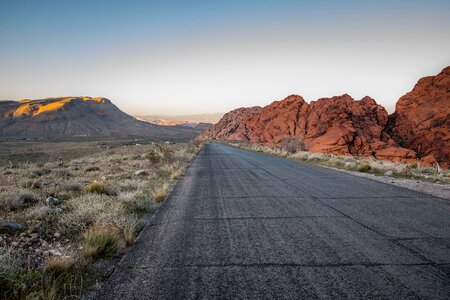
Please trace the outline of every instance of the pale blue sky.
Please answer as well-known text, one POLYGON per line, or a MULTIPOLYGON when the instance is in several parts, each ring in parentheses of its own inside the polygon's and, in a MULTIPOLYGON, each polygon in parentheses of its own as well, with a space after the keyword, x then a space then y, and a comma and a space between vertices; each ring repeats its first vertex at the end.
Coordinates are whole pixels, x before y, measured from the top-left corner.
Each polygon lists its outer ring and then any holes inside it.
POLYGON ((293 93, 303 95, 307 101, 347 93, 358 99, 368 94, 391 110, 397 99, 412 88, 419 77, 435 74, 450 63, 450 1, 442 1, 257 1, 42 1, 0 0, 0 99, 40 98, 67 95, 106 96, 126 112, 133 114, 188 114, 226 111, 241 106, 264 105, 293 93))

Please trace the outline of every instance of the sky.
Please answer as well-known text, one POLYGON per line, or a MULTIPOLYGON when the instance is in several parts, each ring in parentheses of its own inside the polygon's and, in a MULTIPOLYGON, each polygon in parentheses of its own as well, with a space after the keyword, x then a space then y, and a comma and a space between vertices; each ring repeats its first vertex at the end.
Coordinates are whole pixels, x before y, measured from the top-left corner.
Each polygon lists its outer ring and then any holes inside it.
POLYGON ((450 64, 450 1, 358 1, 230 0, 222 1, 210 0, 118 1, 110 0, 46 1, 0 0, 0 99, 40 98, 78 95, 107 97, 121 109, 132 115, 178 115, 224 112, 243 106, 265 105, 293 94, 299 94, 309 102, 322 97, 329 97, 346 93, 357 99, 369 95, 392 112, 399 97, 411 90, 420 77, 436 74, 450 64))

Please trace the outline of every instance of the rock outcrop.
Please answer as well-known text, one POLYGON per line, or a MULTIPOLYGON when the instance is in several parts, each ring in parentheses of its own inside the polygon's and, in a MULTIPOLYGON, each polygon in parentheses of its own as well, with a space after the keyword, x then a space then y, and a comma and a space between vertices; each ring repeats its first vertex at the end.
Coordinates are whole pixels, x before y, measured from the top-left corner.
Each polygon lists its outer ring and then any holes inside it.
POLYGON ((300 96, 292 95, 280 101, 276 101, 264 107, 242 108, 229 112, 211 129, 198 136, 199 140, 215 140, 242 141, 273 146, 281 144, 292 139, 305 149, 314 152, 373 157, 386 160, 408 162, 414 162, 418 157, 422 164, 429 165, 437 162, 444 168, 450 168, 450 66, 437 75, 420 79, 412 91, 401 97, 397 103, 395 113, 389 116, 385 109, 368 96, 356 101, 348 95, 320 99, 309 104, 300 96))
POLYGON ((29 137, 63 137, 86 136, 144 136, 159 139, 189 140, 202 131, 192 128, 177 126, 160 126, 137 120, 119 109, 109 100, 105 98, 77 97, 64 97, 35 100, 7 101, 0 101, 0 136, 29 137))
POLYGON ((205 132, 199 139, 237 140, 268 145, 280 145, 285 141, 293 139, 299 141, 304 145, 304 149, 314 152, 338 154, 345 155, 370 156, 397 161, 412 161, 416 158, 414 151, 399 147, 397 143, 384 131, 388 118, 388 114, 384 108, 368 97, 356 101, 348 95, 320 99, 309 104, 300 96, 292 95, 283 100, 274 102, 263 108, 238 109, 227 114, 210 130, 205 132))
POLYGON ((246 126, 248 119, 259 114, 263 108, 257 106, 256 107, 244 108, 239 108, 231 111, 224 115, 212 128, 205 131, 197 137, 197 140, 204 141, 211 139, 222 140, 237 140, 248 141, 248 136, 251 132, 246 126))
POLYGON ((419 80, 411 92, 409 92, 400 98, 396 105, 396 112, 390 116, 388 125, 386 130, 397 142, 401 146, 414 150, 423 163, 431 164, 437 161, 442 166, 446 168, 450 168, 450 66, 435 76, 425 77, 419 80))

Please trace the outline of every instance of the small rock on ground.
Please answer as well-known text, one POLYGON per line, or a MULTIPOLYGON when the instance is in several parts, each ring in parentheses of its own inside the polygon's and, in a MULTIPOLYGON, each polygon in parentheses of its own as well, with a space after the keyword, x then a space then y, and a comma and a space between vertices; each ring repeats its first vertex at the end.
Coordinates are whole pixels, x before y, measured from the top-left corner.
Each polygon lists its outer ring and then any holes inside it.
POLYGON ((10 234, 14 234, 23 230, 24 228, 25 227, 21 224, 9 221, 0 221, 0 233, 10 234))

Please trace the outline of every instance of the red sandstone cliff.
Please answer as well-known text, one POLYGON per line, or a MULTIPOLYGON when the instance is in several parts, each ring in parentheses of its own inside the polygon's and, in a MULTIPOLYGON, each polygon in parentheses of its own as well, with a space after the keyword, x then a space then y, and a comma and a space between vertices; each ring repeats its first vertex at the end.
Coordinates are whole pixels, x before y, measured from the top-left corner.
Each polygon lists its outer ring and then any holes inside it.
POLYGON ((409 161, 415 158, 415 152, 399 147, 395 141, 383 131, 388 119, 388 114, 382 106, 376 104, 374 100, 368 97, 356 101, 347 95, 330 98, 323 98, 307 104, 301 96, 292 95, 283 100, 277 101, 261 109, 251 108, 251 114, 247 114, 248 110, 242 109, 235 110, 225 115, 214 128, 204 133, 199 139, 237 140, 268 145, 279 145, 285 140, 293 139, 301 140, 308 151, 347 155, 370 156, 382 159, 409 161))
POLYGON ((423 162, 430 164, 436 161, 446 168, 450 167, 450 66, 443 70, 438 75, 425 77, 419 80, 411 92, 409 92, 400 98, 396 105, 396 111, 390 117, 387 130, 399 144, 405 147, 416 151, 418 156, 421 157, 423 162))

